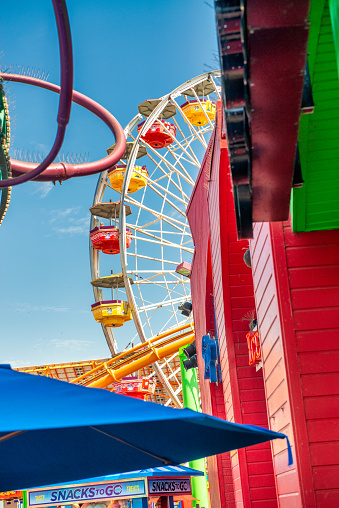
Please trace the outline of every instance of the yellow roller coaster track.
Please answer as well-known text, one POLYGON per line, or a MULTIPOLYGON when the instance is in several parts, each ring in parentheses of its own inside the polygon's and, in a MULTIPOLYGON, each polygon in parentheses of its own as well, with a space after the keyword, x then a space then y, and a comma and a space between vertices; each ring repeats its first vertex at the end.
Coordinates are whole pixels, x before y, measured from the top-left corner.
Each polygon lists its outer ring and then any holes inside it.
POLYGON ((193 324, 187 324, 158 335, 116 356, 110 360, 101 364, 85 374, 76 378, 71 382, 92 387, 105 388, 110 384, 116 382, 129 375, 157 361, 174 354, 182 347, 190 343, 194 340, 194 333, 193 324))
POLYGON ((20 368, 18 370, 29 373, 48 376, 66 380, 72 383, 79 384, 90 387, 106 388, 111 384, 117 382, 123 378, 138 371, 144 373, 146 368, 156 361, 164 359, 173 355, 182 347, 194 341, 194 331, 193 324, 191 323, 171 329, 150 339, 147 341, 119 354, 108 360, 58 364, 39 366, 20 368), (84 372, 81 376, 78 374, 84 372))

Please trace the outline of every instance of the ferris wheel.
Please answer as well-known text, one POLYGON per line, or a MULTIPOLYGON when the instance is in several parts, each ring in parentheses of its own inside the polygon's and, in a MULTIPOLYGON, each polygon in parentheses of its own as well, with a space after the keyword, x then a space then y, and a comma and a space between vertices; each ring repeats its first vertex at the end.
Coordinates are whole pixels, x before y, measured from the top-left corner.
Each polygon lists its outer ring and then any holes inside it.
MULTIPOLYGON (((138 106, 139 113, 131 120, 124 130, 127 142, 126 150, 118 165, 100 174, 91 210, 90 245, 91 272, 95 301, 92 307, 93 316, 101 324, 112 355, 116 352, 115 336, 126 344, 136 341, 144 342, 150 338, 170 330, 176 331, 192 321, 189 277, 178 267, 189 265, 192 261, 194 246, 185 212, 213 130, 216 110, 216 101, 220 99, 220 90, 216 83, 221 71, 214 71, 191 79, 160 99, 148 99, 138 106)), ((156 372, 169 389, 168 374, 162 375, 160 371, 156 372)), ((172 377, 176 375, 172 368, 172 377)))

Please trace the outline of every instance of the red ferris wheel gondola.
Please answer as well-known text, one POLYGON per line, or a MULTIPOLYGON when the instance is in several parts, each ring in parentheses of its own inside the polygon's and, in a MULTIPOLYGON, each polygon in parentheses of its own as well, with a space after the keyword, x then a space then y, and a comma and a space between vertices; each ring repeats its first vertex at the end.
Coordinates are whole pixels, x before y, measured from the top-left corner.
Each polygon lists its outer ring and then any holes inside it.
MULTIPOLYGON (((104 226, 100 224, 100 226, 95 228, 90 231, 90 238, 94 248, 101 251, 106 254, 117 254, 120 252, 119 243, 119 228, 112 226, 104 226)), ((128 228, 126 231, 126 247, 129 248, 131 244, 132 238, 132 233, 128 228)))
MULTIPOLYGON (((146 132, 140 138, 147 143, 153 148, 160 149, 168 146, 172 144, 173 140, 176 136, 176 129, 175 125, 163 120, 156 120, 146 132)), ((146 121, 142 121, 137 127, 137 131, 140 132, 141 129, 145 122, 146 121)))

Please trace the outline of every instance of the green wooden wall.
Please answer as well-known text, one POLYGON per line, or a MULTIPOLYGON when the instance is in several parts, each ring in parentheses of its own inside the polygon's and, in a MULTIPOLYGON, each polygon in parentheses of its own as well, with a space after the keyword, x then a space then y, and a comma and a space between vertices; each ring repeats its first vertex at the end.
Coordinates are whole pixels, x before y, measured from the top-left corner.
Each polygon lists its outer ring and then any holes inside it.
POLYGON ((312 0, 310 15, 310 34, 308 48, 308 56, 315 109, 313 114, 301 116, 299 132, 299 147, 304 185, 300 188, 293 189, 291 206, 292 212, 292 225, 294 232, 303 231, 322 230, 339 228, 339 46, 339 0, 312 0))

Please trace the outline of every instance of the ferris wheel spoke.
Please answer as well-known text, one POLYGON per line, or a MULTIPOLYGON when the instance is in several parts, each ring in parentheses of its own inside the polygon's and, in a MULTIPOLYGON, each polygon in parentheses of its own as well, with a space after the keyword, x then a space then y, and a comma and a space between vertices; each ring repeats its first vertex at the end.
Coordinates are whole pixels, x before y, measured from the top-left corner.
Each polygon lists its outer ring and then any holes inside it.
MULTIPOLYGON (((147 312, 146 311, 143 313, 146 319, 146 324, 145 322, 144 329, 146 325, 147 325, 151 335, 153 335, 153 333, 151 323, 151 317, 149 317, 147 312)), ((139 309, 139 313, 141 308, 145 306, 145 301, 142 295, 140 288, 138 286, 139 297, 142 303, 142 304, 139 309)))
MULTIPOLYGON (((194 249, 186 247, 181 246, 183 245, 178 246, 178 245, 171 242, 169 242, 164 239, 160 238, 156 240, 154 239, 141 237, 141 236, 132 235, 132 239, 138 240, 142 240, 142 241, 155 244, 174 248, 183 250, 184 251, 188 252, 193 255, 194 249)), ((153 235, 147 235, 152 237, 153 238, 158 238, 153 235)), ((143 231, 143 232, 146 237, 147 233, 147 232, 143 231)))
POLYGON ((167 150, 171 153, 176 151, 181 150, 181 157, 184 157, 184 153, 187 157, 186 161, 189 162, 195 166, 200 167, 200 163, 197 157, 193 151, 192 155, 186 150, 187 142, 184 136, 183 139, 186 141, 182 142, 184 143, 180 142, 178 138, 173 136, 172 132, 167 128, 165 124, 164 125, 164 129, 167 134, 171 137, 173 142, 171 145, 167 146, 167 150))
MULTIPOLYGON (((148 226, 150 226, 159 221, 152 221, 152 223, 149 223, 144 225, 140 225, 136 226, 131 224, 127 224, 127 227, 131 229, 135 229, 138 231, 142 232, 145 230, 149 233, 157 233, 160 231, 158 230, 154 229, 149 229, 148 226)), ((192 239, 190 235, 187 231, 183 233, 179 231, 174 231, 164 230, 163 233, 165 235, 172 235, 181 236, 183 240, 184 236, 188 237, 188 242, 185 243, 191 242, 193 245, 192 239)), ((181 240, 180 243, 181 245, 181 240)))
MULTIPOLYGON (((157 182, 148 178, 146 178, 149 188, 150 188, 156 192, 157 192, 156 188, 160 189, 162 191, 167 195, 168 194, 169 195, 180 202, 185 205, 187 205, 188 201, 183 199, 172 192, 165 188, 157 182)), ((168 183, 170 183, 172 178, 168 178, 168 183)), ((162 196, 162 193, 158 195, 162 196)))
MULTIPOLYGON (((167 296, 173 294, 180 295, 181 299, 183 298, 185 291, 180 292, 174 289, 169 288, 168 286, 164 286, 162 282, 156 281, 152 281, 149 279, 143 279, 145 280, 133 282, 135 283, 133 284, 140 285, 151 284, 156 286, 159 288, 166 289, 167 291, 167 296)), ((177 288, 183 284, 173 281, 168 281, 167 284, 174 284, 176 289, 177 288)))
POLYGON ((159 177, 155 179, 153 177, 152 182, 154 183, 158 183, 165 180, 170 180, 171 183, 181 195, 183 200, 187 202, 189 201, 189 196, 184 192, 183 191, 181 183, 179 184, 174 181, 173 178, 174 174, 179 181, 180 179, 178 173, 179 172, 172 169, 167 172, 163 171, 163 174, 159 177))
MULTIPOLYGON (((163 259, 139 254, 137 255, 138 259, 146 259, 161 263, 162 263, 162 260, 163 259)), ((177 266, 177 261, 164 260, 165 265, 166 264, 169 264, 177 266)), ((127 252, 127 256, 132 257, 130 256, 134 257, 134 254, 132 253, 127 252)))
MULTIPOLYGON (((164 276, 164 280, 166 285, 166 289, 171 299, 171 303, 172 311, 177 323, 179 322, 175 307, 174 306, 173 294, 177 293, 179 292, 171 289, 170 289, 168 284, 166 284, 166 280, 164 276)), ((182 302, 182 294, 180 294, 180 298, 182 302)), ((175 286, 176 289, 179 286, 175 286)))
POLYGON ((159 168, 164 174, 165 175, 169 174, 174 173, 178 174, 180 178, 187 182, 190 186, 194 186, 194 182, 191 177, 187 172, 184 167, 180 162, 180 161, 179 157, 178 160, 173 164, 167 159, 166 158, 169 154, 168 150, 165 155, 161 157, 159 168), (161 167, 161 162, 165 165, 170 172, 170 173, 165 173, 165 169, 161 167))
POLYGON ((173 121, 175 125, 180 133, 183 139, 185 139, 186 145, 192 154, 193 153, 195 157, 195 155, 193 150, 191 146, 192 143, 195 138, 194 133, 193 135, 192 131, 189 137, 185 137, 184 133, 175 117, 173 117, 173 121))
MULTIPOLYGON (((172 207, 175 210, 184 217, 186 218, 186 216, 185 211, 182 210, 177 206, 167 197, 167 193, 163 194, 155 188, 155 186, 150 185, 150 188, 172 207)), ((184 201, 183 204, 185 204, 184 201)))
POLYGON ((160 270, 155 273, 151 272, 143 271, 146 275, 150 273, 153 274, 146 277, 140 275, 140 269, 137 274, 133 271, 129 271, 128 274, 137 277, 137 279, 133 281, 135 285, 140 285, 155 284, 162 288, 162 281, 156 280, 159 277, 167 275, 174 277, 171 279, 166 279, 166 283, 173 285, 176 287, 181 287, 184 292, 186 291, 185 286, 189 287, 189 280, 179 279, 175 277, 177 274, 168 270, 160 270))
POLYGON ((167 215, 159 213, 159 212, 146 206, 141 203, 136 202, 136 201, 129 197, 129 198, 125 200, 126 203, 131 204, 139 204, 140 208, 141 208, 150 213, 156 217, 160 220, 162 220, 167 223, 174 228, 175 228, 181 232, 184 232, 187 227, 188 229, 188 225, 178 220, 173 217, 168 217, 167 215))
MULTIPOLYGON (((161 156, 160 154, 157 154, 161 159, 163 163, 172 168, 177 172, 179 171, 178 167, 180 167, 180 171, 182 178, 186 180, 193 188, 194 184, 194 181, 191 176, 182 163, 182 157, 177 157, 173 149, 167 147, 167 151, 165 155, 161 156), (169 154, 174 158, 175 162, 173 165, 166 157, 169 154)), ((189 161, 194 167, 199 169, 199 165, 193 161, 189 161)), ((146 144, 150 149, 150 145, 146 144)))
POLYGON ((176 177, 178 181, 178 185, 180 188, 181 193, 183 197, 185 197, 186 200, 187 198, 187 205, 189 202, 189 198, 184 191, 182 187, 182 183, 181 183, 180 179, 177 174, 173 176, 175 176, 176 177))
MULTIPOLYGON (((150 273, 155 274, 154 276, 162 275, 162 274, 166 273, 176 275, 176 273, 172 270, 157 270, 151 269, 149 270, 138 270, 138 274, 141 273, 149 274, 150 273)), ((138 275, 137 275, 136 271, 133 270, 129 270, 126 272, 130 275, 135 275, 140 276, 138 275)))
POLYGON ((144 299, 140 293, 136 298, 142 302, 138 305, 138 309, 140 313, 154 311, 158 309, 163 309, 164 311, 172 313, 175 320, 175 316, 177 316, 176 312, 173 313, 173 306, 176 304, 181 304, 183 301, 183 296, 179 294, 179 297, 168 299, 164 299, 157 302, 150 302, 144 299))
MULTIPOLYGON (((166 288, 166 286, 163 286, 162 281, 152 280, 152 276, 147 278, 143 278, 140 280, 133 281, 135 285, 140 285, 153 284, 163 288, 166 288)), ((176 287, 180 286, 189 285, 189 281, 181 282, 182 281, 172 280, 166 280, 166 284, 170 285, 174 285, 176 287)))
POLYGON ((184 191, 179 177, 177 173, 177 172, 172 171, 164 175, 157 180, 153 180, 154 182, 158 182, 166 177, 167 177, 167 189, 169 185, 169 184, 173 185, 179 193, 181 196, 181 201, 185 203, 186 204, 186 206, 189 201, 189 197, 184 191), (172 178, 175 177, 178 181, 178 183, 172 178))
MULTIPOLYGON (((162 157, 160 161, 167 165, 169 165, 174 168, 177 172, 179 171, 178 166, 184 171, 189 181, 192 179, 190 174, 186 170, 184 163, 190 164, 190 167, 196 168, 199 167, 194 161, 185 158, 184 152, 180 151, 180 147, 171 145, 171 148, 167 147, 166 153, 162 157), (173 165, 167 158, 170 154, 173 158, 172 152, 179 153, 175 160, 173 165)), ((187 146, 194 141, 193 136, 190 140, 188 139, 185 140, 184 145, 187 146)), ((160 163, 159 168, 162 169, 160 163)), ((159 156, 158 152, 156 155, 159 156)))
MULTIPOLYGON (((149 226, 154 226, 154 224, 158 224, 161 219, 160 218, 142 225, 132 226, 131 224, 127 227, 132 227, 141 231, 144 229, 149 228, 149 226)), ((148 229, 146 230, 152 233, 153 232, 158 232, 158 230, 154 230, 148 229)), ((178 232, 177 232, 176 234, 182 234, 178 232)), ((174 235, 174 232, 173 233, 174 235)))
MULTIPOLYGON (((152 147, 147 143, 145 143, 145 145, 148 149, 147 154, 150 159, 154 161, 150 156, 149 153, 150 151, 156 155, 167 167, 175 171, 179 171, 177 167, 170 162, 161 154, 152 147)), ((188 176, 185 174, 181 174, 182 178, 187 181, 190 185, 194 186, 194 181, 190 176, 189 174, 188 176)), ((132 136, 131 136, 134 140, 136 139, 132 136)), ((158 169, 161 169, 160 165, 158 169)), ((196 167, 196 164, 193 165, 196 167)))
POLYGON ((181 249, 192 254, 194 253, 194 247, 186 247, 186 244, 192 243, 191 238, 186 242, 182 241, 178 244, 165 239, 162 234, 160 237, 146 230, 130 224, 128 229, 133 229, 137 232, 141 233, 145 236, 139 236, 135 235, 131 237, 137 240, 142 240, 159 244, 160 245, 164 245, 167 247, 172 247, 177 249, 181 249), (151 240, 144 237, 147 236, 155 240, 151 240))
POLYGON ((139 280, 134 281, 134 284, 142 286, 147 285, 151 286, 153 285, 166 290, 168 292, 165 294, 173 294, 184 295, 184 286, 189 284, 178 281, 176 281, 169 279, 164 279, 166 280, 156 278, 154 279, 148 278, 144 278, 139 280), (169 288, 170 285, 173 288, 169 288))
MULTIPOLYGON (((173 134, 167 126, 166 123, 163 123, 163 128, 164 130, 172 139, 173 144, 182 150, 186 155, 193 165, 195 165, 200 168, 200 164, 194 152, 193 151, 192 155, 187 151, 185 147, 173 134)), ((143 137, 143 141, 147 147, 152 148, 147 142, 143 137)), ((170 151, 170 149, 168 145, 166 150, 170 151)))
MULTIPOLYGON (((150 282, 147 280, 141 280, 139 281, 134 281, 134 285, 138 285, 143 286, 143 285, 152 284, 156 285, 160 288, 167 288, 158 282, 150 282)), ((169 285, 173 285, 177 286, 182 284, 180 282, 179 285, 177 281, 168 281, 167 279, 166 284, 169 285)), ((190 285, 187 283, 184 284, 188 287, 190 285)))
POLYGON ((164 308, 167 307, 172 306, 176 303, 178 304, 182 302, 182 296, 178 298, 167 301, 162 301, 139 307, 139 312, 143 312, 160 308, 164 308))
POLYGON ((173 141, 173 148, 169 148, 172 146, 170 144, 167 148, 167 149, 170 153, 174 153, 174 151, 181 149, 183 155, 185 153, 191 163, 199 168, 200 168, 200 163, 194 152, 192 157, 189 152, 186 149, 186 143, 182 143, 175 137, 173 135, 168 128, 164 124, 164 129, 172 139, 173 141))
MULTIPOLYGON (((185 168, 182 163, 182 160, 176 155, 175 151, 168 147, 168 151, 174 159, 176 164, 179 165, 182 171, 186 176, 188 180, 189 184, 190 182, 193 187, 194 185, 194 181, 187 170, 185 168)), ((201 165, 197 164, 194 166, 198 169, 200 169, 200 166, 201 165)))

